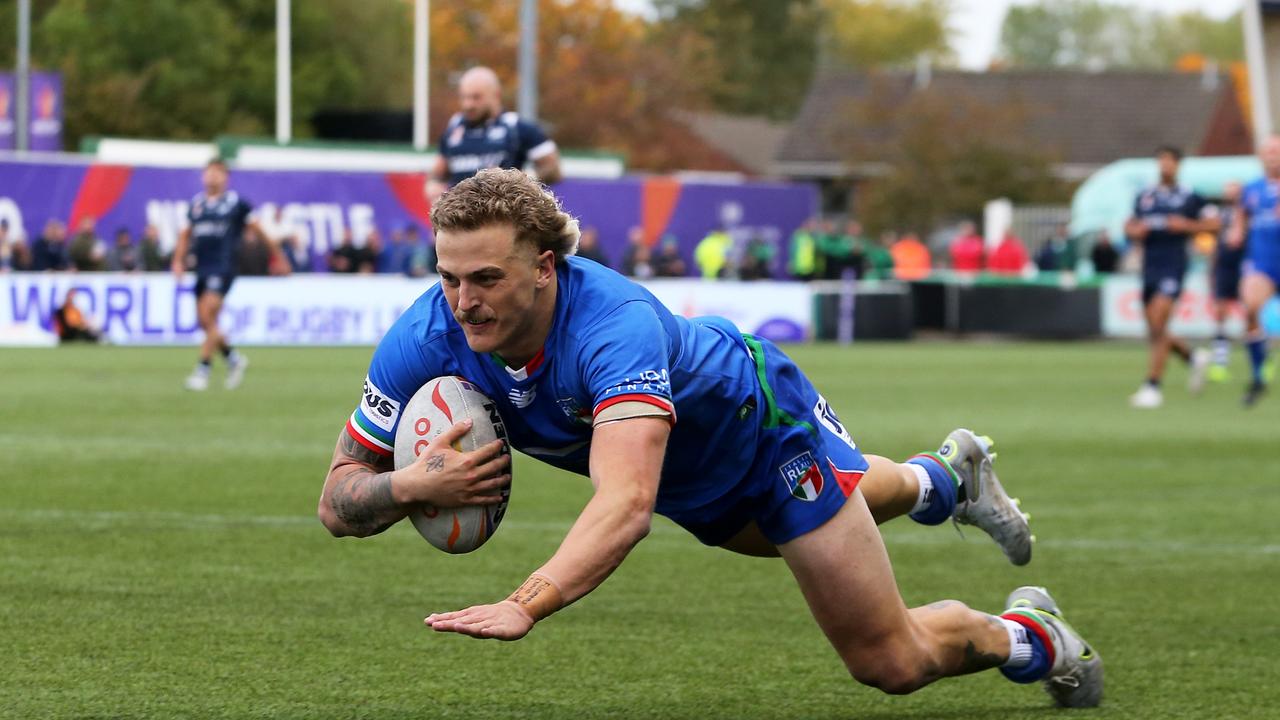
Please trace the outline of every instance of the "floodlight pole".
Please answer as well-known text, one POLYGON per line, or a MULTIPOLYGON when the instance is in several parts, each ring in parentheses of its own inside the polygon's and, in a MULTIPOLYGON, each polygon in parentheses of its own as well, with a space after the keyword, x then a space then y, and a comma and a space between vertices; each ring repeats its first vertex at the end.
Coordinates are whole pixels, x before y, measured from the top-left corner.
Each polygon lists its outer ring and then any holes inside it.
POLYGON ((276 7, 276 139, 279 144, 288 144, 291 139, 291 33, 290 0, 277 0, 276 7))
POLYGON ((19 151, 27 151, 29 146, 30 100, 30 0, 18 0, 16 79, 16 125, 15 148, 19 151))
POLYGON ((414 15, 413 98, 413 145, 415 150, 425 151, 428 146, 429 119, 428 115, 429 65, 429 0, 415 0, 414 15))
POLYGON ((1259 144, 1273 132, 1272 101, 1270 94, 1261 14, 1259 0, 1245 0, 1242 12, 1242 20, 1252 114, 1252 120, 1255 144, 1259 144))
POLYGON ((538 65, 537 50, 538 28, 538 0, 522 0, 520 15, 520 41, 518 61, 519 89, 517 110, 520 115, 531 120, 536 120, 538 111, 538 65))

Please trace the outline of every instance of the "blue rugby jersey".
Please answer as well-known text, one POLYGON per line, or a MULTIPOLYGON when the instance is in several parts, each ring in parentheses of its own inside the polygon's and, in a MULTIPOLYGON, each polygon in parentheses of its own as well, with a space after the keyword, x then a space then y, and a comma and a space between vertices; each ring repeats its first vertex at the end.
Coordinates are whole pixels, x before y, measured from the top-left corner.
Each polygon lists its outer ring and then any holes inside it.
POLYGON ((1206 205, 1202 197, 1186 186, 1167 187, 1158 185, 1144 190, 1135 200, 1133 216, 1146 223, 1149 229, 1144 242, 1143 262, 1145 271, 1161 270, 1184 271, 1188 261, 1187 248, 1189 234, 1171 232, 1167 229, 1170 216, 1179 215, 1192 220, 1199 219, 1206 205))
POLYGON ((553 324, 542 351, 522 369, 511 369, 494 356, 471 351, 438 283, 424 293, 396 322, 375 350, 360 403, 347 424, 347 431, 365 447, 390 456, 402 407, 423 384, 437 376, 458 375, 470 381, 496 402, 514 448, 554 466, 587 476, 593 417, 609 405, 628 400, 644 401, 672 411, 674 424, 667 448, 657 504, 659 512, 699 507, 722 496, 748 474, 759 443, 764 402, 752 360, 741 334, 728 320, 712 317, 689 319, 674 316, 644 288, 598 264, 571 256, 557 268, 558 290, 553 324))
POLYGON ((196 257, 196 274, 235 274, 236 261, 245 225, 252 208, 251 204, 233 191, 227 191, 212 201, 203 192, 193 197, 188 212, 188 219, 196 257))
POLYGON ((470 126, 459 112, 451 118, 440 138, 438 147, 447 164, 450 185, 456 184, 485 168, 509 168, 522 169, 527 162, 539 160, 556 150, 556 146, 537 123, 522 118, 515 112, 505 112, 488 122, 470 126))
POLYGON ((1246 259, 1257 268, 1275 272, 1280 271, 1280 183, 1270 181, 1264 177, 1251 182, 1243 189, 1241 203, 1248 222, 1248 231, 1246 241, 1246 259))

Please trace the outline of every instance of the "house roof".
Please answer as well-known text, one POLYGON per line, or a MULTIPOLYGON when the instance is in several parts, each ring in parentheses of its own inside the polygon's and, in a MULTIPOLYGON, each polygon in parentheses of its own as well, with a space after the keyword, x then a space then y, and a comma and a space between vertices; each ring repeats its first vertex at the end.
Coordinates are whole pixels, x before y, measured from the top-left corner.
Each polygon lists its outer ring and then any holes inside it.
MULTIPOLYGON (((944 95, 965 96, 978 103, 1017 104, 1025 109, 1027 132, 1035 142, 1055 153, 1063 165, 1101 165, 1122 158, 1148 156, 1160 144, 1173 144, 1195 154, 1250 154, 1251 140, 1229 76, 1149 71, 1082 72, 1061 70, 972 72, 933 70, 927 85, 929 91, 944 95)), ((841 174, 847 171, 838 138, 852 133, 864 145, 876 138, 858 136, 853 106, 877 87, 891 97, 906 98, 916 87, 914 72, 892 71, 873 74, 826 70, 817 75, 798 114, 775 155, 775 167, 789 174, 841 174)))
POLYGON ((672 111, 672 117, 687 127, 692 133, 724 155, 730 158, 747 172, 756 175, 769 174, 778 149, 788 131, 788 125, 760 117, 727 115, 718 113, 684 111, 672 111))

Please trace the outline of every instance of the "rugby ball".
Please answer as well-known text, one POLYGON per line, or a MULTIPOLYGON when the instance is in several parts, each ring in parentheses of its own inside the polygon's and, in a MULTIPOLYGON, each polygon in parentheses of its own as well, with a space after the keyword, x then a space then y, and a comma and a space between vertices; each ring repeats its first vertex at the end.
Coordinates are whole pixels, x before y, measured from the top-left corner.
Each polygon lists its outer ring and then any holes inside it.
MULTIPOLYGON (((497 439, 507 443, 507 432, 495 404, 474 385, 461 377, 447 376, 433 379, 416 392, 403 409, 394 444, 394 464, 397 470, 410 465, 435 437, 458 422, 470 418, 473 422, 471 430, 453 445, 454 449, 463 452, 472 451, 497 439)), ((407 515, 419 533, 434 546, 449 553, 468 553, 483 545, 496 530, 506 512, 510 491, 510 485, 501 491, 502 499, 497 505, 440 508, 425 504, 407 515)))

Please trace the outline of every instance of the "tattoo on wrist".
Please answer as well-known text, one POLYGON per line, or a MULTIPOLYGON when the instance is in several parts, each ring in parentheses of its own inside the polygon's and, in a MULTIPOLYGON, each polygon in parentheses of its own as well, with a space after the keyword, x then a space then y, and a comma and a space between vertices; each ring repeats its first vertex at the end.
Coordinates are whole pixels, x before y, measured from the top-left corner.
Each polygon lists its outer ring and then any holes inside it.
POLYGON ((550 615, 560 609, 564 605, 561 592, 557 585, 545 576, 536 573, 531 576, 507 599, 514 603, 527 613, 536 622, 550 615))

